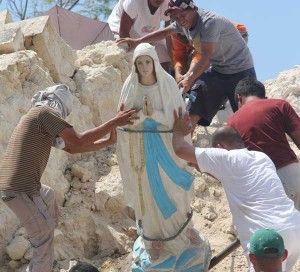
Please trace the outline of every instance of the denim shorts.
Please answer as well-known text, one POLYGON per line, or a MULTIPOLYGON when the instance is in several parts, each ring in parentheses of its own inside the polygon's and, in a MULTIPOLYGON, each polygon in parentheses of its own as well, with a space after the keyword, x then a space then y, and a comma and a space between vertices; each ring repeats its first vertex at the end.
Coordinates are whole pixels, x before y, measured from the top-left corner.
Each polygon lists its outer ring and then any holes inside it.
POLYGON ((225 97, 229 99, 231 107, 234 113, 236 110, 237 112, 238 106, 235 100, 235 88, 239 81, 245 78, 252 78, 256 79, 255 68, 251 68, 244 71, 234 74, 222 74, 210 69, 204 72, 195 82, 191 90, 191 94, 195 96, 196 100, 193 102, 190 101, 187 107, 187 111, 191 114, 200 116, 201 118, 198 124, 203 126, 203 119, 209 124, 218 111, 225 97))

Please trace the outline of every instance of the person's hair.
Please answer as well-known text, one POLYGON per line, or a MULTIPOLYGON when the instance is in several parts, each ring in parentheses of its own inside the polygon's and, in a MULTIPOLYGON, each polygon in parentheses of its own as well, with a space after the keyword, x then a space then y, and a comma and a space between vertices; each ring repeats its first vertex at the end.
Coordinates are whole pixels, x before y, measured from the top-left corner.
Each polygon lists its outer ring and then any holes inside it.
MULTIPOLYGON (((135 59, 134 64, 136 72, 137 73, 139 82, 141 81, 139 71, 138 73, 138 69, 136 63, 136 62, 139 57, 143 56, 145 55, 140 55, 142 56, 139 56, 135 59)), ((148 55, 145 56, 149 56, 152 60, 153 67, 153 71, 156 82, 157 82, 157 80, 155 68, 154 61, 152 57, 148 55)))
POLYGON ((99 270, 94 266, 88 263, 83 262, 79 262, 68 271, 70 272, 99 272, 99 270))
POLYGON ((233 148, 242 148, 244 147, 244 143, 242 138, 237 130, 232 127, 228 126, 224 126, 219 128, 213 133, 212 138, 212 145, 213 147, 217 147, 218 144, 225 144, 233 148))
POLYGON ((253 266, 259 268, 259 271, 275 271, 281 271, 282 265, 283 259, 282 261, 282 256, 269 258, 264 257, 258 257, 254 255, 256 260, 256 265, 253 266))
POLYGON ((266 93, 264 85, 259 81, 255 79, 251 78, 247 78, 240 80, 235 89, 235 96, 239 95, 243 97, 255 96, 262 99, 266 97, 266 93))

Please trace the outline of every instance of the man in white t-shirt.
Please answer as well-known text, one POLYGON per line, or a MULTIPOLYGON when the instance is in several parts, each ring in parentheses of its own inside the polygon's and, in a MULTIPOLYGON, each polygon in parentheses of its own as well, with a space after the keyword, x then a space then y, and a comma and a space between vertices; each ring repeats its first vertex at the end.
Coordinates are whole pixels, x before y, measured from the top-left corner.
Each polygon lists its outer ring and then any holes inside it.
MULTIPOLYGON (((300 237, 300 214, 294 207, 293 201, 288 198, 280 180, 276 173, 275 166, 269 157, 261 152, 247 150, 240 135, 234 128, 227 126, 217 129, 212 136, 212 144, 213 148, 196 148, 185 141, 184 136, 191 132, 190 119, 188 114, 183 115, 180 108, 178 114, 174 111, 174 116, 175 120, 173 130, 173 137, 172 141, 174 150, 177 156, 195 165, 201 172, 205 172, 213 176, 221 182, 224 188, 232 215, 234 224, 237 229, 238 235, 250 266, 247 246, 251 236, 256 230, 264 228, 273 228, 282 235, 289 255, 286 261, 286 271, 292 271, 292 267, 300 257, 300 245, 297 238, 300 237)), ((249 271, 254 271, 252 267, 249 271)))
MULTIPOLYGON (((163 15, 168 6, 168 0, 119 0, 108 19, 108 23, 116 38, 124 38, 128 37, 135 38, 139 38, 159 29, 161 21, 165 21, 165 26, 168 26, 170 20, 169 16, 163 15)), ((153 43, 157 52, 160 62, 164 69, 169 72, 171 60, 168 51, 165 40, 153 43)), ((171 40, 166 42, 171 45, 171 40)))

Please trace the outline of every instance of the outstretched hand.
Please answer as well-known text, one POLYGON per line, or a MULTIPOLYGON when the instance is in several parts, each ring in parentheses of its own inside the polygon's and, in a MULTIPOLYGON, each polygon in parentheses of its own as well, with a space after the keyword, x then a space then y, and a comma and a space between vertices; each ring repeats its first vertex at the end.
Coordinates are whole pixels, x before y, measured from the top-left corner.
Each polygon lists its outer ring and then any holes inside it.
POLYGON ((191 120, 189 114, 186 112, 184 115, 182 112, 182 107, 179 107, 178 112, 178 114, 176 110, 174 110, 174 118, 173 133, 179 135, 185 136, 191 133, 193 129, 191 122, 191 120))
POLYGON ((192 87, 193 83, 193 80, 191 76, 194 74, 192 73, 186 73, 186 74, 182 76, 180 80, 178 82, 178 87, 183 89, 184 92, 188 92, 192 87))
POLYGON ((139 119, 136 115, 138 111, 138 110, 133 109, 125 110, 124 112, 124 104, 122 103, 120 107, 120 109, 116 116, 113 118, 116 122, 117 127, 118 126, 122 126, 126 125, 133 124, 133 121, 139 119))
POLYGON ((137 39, 127 38, 121 38, 117 40, 116 41, 117 45, 119 45, 123 46, 127 44, 127 48, 126 51, 128 52, 135 49, 135 48, 139 43, 137 39))

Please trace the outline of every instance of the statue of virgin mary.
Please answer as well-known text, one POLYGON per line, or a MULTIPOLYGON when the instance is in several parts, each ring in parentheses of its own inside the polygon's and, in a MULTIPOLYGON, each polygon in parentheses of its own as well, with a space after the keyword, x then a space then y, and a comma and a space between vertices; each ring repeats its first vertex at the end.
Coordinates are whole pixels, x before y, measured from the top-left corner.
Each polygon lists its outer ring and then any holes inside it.
POLYGON ((133 125, 118 129, 117 154, 127 205, 134 209, 139 237, 135 242, 133 250, 133 258, 132 271, 207 271, 211 255, 209 243, 198 231, 193 228, 192 215, 190 204, 193 197, 193 177, 190 167, 182 160, 175 155, 172 146, 172 129, 174 120, 173 111, 181 107, 185 110, 185 105, 175 81, 168 73, 164 71, 160 64, 154 47, 149 44, 144 43, 137 46, 134 52, 132 70, 125 82, 122 90, 118 108, 123 104, 125 109, 138 109, 137 118, 133 120, 133 125))

